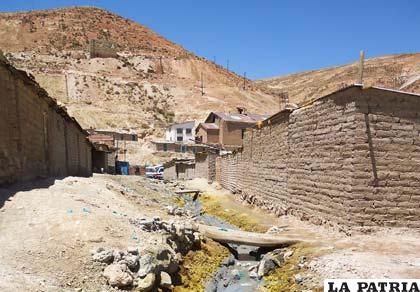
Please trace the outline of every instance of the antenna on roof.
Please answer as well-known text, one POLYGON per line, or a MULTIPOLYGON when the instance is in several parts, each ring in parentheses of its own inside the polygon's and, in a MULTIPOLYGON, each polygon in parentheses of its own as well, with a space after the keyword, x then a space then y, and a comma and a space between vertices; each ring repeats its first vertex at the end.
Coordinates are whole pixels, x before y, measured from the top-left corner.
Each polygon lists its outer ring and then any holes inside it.
POLYGON ((364 51, 362 50, 360 51, 359 62, 359 70, 358 68, 359 77, 358 84, 363 84, 363 79, 364 63, 364 57, 365 59, 364 51))

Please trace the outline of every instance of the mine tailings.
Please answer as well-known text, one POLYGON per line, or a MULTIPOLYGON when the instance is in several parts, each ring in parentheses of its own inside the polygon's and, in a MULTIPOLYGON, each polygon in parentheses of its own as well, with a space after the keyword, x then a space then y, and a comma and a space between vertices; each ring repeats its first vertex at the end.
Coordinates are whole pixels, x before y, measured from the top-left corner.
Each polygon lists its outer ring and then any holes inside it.
MULTIPOLYGON (((255 291, 263 287, 275 289, 279 288, 278 283, 274 286, 270 282, 270 275, 276 272, 294 252, 290 245, 294 243, 289 241, 284 244, 272 245, 263 247, 230 243, 225 242, 219 243, 209 240, 204 248, 209 253, 203 256, 202 251, 198 251, 198 255, 193 254, 186 257, 185 263, 188 267, 188 271, 183 272, 188 275, 190 283, 187 283, 189 289, 203 290, 209 292, 218 291, 255 291), (192 283, 195 281, 204 281, 203 277, 211 273, 210 278, 205 280, 204 283, 192 283)), ((248 222, 246 218, 239 218, 242 224, 241 228, 234 224, 238 214, 230 214, 229 210, 224 211, 223 207, 217 203, 217 199, 214 199, 210 196, 200 196, 195 201, 192 196, 181 194, 180 196, 185 203, 184 208, 188 210, 196 217, 197 221, 205 225, 216 227, 210 229, 223 231, 227 233, 233 230, 257 231, 262 232, 267 231, 266 228, 251 219, 248 226, 244 223, 248 222), (219 209, 217 213, 210 211, 213 209, 219 209)), ((293 283, 293 286, 300 283, 293 283)), ((287 288, 282 286, 283 289, 287 288)))

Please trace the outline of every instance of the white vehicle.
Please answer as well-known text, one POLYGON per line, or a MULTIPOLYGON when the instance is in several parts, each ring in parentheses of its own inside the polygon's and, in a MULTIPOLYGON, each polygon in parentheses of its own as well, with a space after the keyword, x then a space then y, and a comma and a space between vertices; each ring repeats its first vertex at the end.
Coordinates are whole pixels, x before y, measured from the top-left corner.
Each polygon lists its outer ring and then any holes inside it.
POLYGON ((163 179, 163 177, 164 167, 161 165, 158 165, 154 166, 146 167, 146 169, 145 174, 147 178, 163 179))

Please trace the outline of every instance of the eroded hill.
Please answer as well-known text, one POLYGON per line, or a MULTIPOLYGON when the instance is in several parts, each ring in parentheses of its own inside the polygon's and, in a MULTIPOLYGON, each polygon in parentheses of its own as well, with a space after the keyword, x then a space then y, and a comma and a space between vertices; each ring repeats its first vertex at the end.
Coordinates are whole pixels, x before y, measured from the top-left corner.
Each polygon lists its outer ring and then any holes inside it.
MULTIPOLYGON (((356 83, 358 82, 358 63, 354 63, 345 65, 317 70, 309 71, 266 79, 257 81, 257 83, 270 89, 288 93, 289 101, 298 104, 308 100, 326 95, 344 86, 356 83)), ((392 55, 374 58, 369 59, 365 61, 363 84, 366 86, 377 86, 412 92, 420 92, 420 53, 415 54, 406 54, 392 55)))
POLYGON ((278 99, 273 97, 265 88, 260 89, 247 79, 243 89, 243 79, 218 65, 196 56, 179 46, 165 39, 142 25, 101 9, 89 7, 78 7, 51 10, 15 13, 0 13, 0 47, 8 58, 16 67, 29 71, 44 88, 55 98, 66 105, 70 113, 86 128, 92 128, 136 131, 146 142, 162 135, 162 129, 170 123, 187 119, 202 119, 211 111, 233 111, 238 106, 243 106, 251 111, 259 113, 273 113, 279 108, 278 99), (91 40, 103 42, 112 45, 116 55, 111 58, 90 58, 91 40), (201 76, 203 76, 203 96, 201 86, 201 76))

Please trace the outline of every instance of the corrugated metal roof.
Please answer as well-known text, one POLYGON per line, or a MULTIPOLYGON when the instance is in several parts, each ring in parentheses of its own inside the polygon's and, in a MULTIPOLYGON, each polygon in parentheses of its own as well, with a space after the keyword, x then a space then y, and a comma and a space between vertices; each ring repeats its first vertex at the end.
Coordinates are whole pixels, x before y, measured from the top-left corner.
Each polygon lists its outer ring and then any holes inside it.
POLYGON ((228 113, 218 112, 213 112, 213 114, 226 121, 232 122, 249 123, 253 123, 264 120, 269 117, 269 115, 251 114, 228 113))

